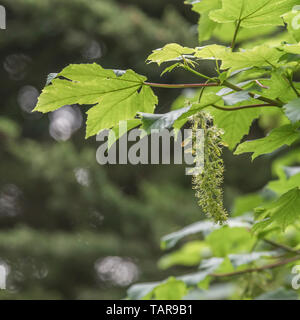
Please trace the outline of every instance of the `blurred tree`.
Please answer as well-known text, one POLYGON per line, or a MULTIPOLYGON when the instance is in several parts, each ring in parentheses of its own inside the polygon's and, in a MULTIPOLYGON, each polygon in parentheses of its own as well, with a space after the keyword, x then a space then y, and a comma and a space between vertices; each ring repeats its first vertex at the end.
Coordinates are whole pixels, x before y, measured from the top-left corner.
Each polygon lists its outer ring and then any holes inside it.
MULTIPOLYGON (((171 42, 193 47, 197 45, 197 18, 181 0, 152 1, 124 0, 3 0, 2 4, 7 8, 7 30, 1 31, 0 44, 1 77, 0 82, 1 105, 0 114, 0 257, 9 267, 8 290, 0 292, 0 298, 32 298, 47 299, 93 298, 97 299, 120 298, 125 296, 124 287, 136 281, 150 281, 164 278, 166 274, 155 267, 159 254, 159 237, 195 221, 200 215, 190 184, 190 179, 184 175, 184 168, 177 166, 127 166, 99 167, 95 157, 97 145, 94 141, 83 141, 84 134, 81 125, 84 115, 78 107, 65 107, 47 117, 31 113, 48 74, 59 71, 69 63, 97 62, 105 67, 131 68, 157 81, 161 70, 145 64, 144 60, 152 50, 171 42)), ((158 92, 161 98, 160 106, 163 110, 168 109, 179 92, 175 90, 171 93, 158 92)), ((231 165, 228 175, 232 195, 237 192, 235 188, 240 185, 240 177, 234 176, 236 162, 230 161, 231 165)), ((165 82, 194 81, 179 72, 164 76, 165 82)), ((248 186, 253 189, 258 182, 254 179, 248 186)), ((250 170, 245 169, 249 176, 253 176, 250 170)))
MULTIPOLYGON (((0 55, 2 76, 0 80, 1 104, 0 137, 1 164, 0 169, 0 259, 9 264, 8 290, 0 293, 2 298, 122 298, 125 294, 123 287, 138 279, 149 280, 158 277, 155 261, 159 255, 159 237, 166 232, 174 230, 183 224, 194 221, 192 217, 199 213, 190 190, 185 191, 178 185, 161 185, 159 192, 155 183, 145 182, 145 174, 150 176, 151 168, 101 168, 96 161, 96 144, 91 142, 92 147, 84 147, 83 132, 75 133, 81 126, 83 113, 76 107, 68 107, 42 120, 40 115, 31 113, 40 90, 45 83, 47 74, 58 71, 70 63, 97 62, 107 67, 132 68, 149 74, 153 79, 158 78, 160 70, 145 66, 142 60, 153 50, 169 42, 181 42, 187 45, 196 45, 196 39, 191 25, 179 11, 183 6, 182 1, 154 1, 142 4, 136 1, 92 0, 49 0, 43 1, 5 0, 1 3, 6 7, 8 20, 7 30, 3 31, 0 41, 1 51, 0 55), (178 206, 170 207, 165 204, 178 198, 178 206), (189 194, 191 201, 183 201, 183 193, 189 194), (58 143, 54 141, 70 140, 58 143)), ((173 98, 165 95, 162 100, 168 105, 173 98)), ((167 81, 175 81, 169 77, 167 81)))

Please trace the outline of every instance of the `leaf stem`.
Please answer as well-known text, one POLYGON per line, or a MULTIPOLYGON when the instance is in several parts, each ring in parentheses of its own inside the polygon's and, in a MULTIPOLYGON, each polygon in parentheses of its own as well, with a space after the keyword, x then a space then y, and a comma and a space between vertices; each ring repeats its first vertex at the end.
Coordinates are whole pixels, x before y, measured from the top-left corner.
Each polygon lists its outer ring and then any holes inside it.
POLYGON ((240 27, 242 21, 239 19, 237 24, 236 27, 234 35, 231 46, 231 49, 233 52, 236 44, 237 37, 240 27))
POLYGON ((193 69, 187 65, 182 66, 188 71, 189 71, 200 77, 204 78, 211 81, 215 81, 217 79, 214 79, 199 72, 193 69))
POLYGON ((269 264, 261 267, 253 268, 246 269, 238 271, 227 273, 214 273, 210 274, 210 276, 215 277, 227 277, 236 276, 248 273, 263 271, 264 270, 276 268, 287 264, 295 261, 300 260, 300 255, 298 255, 293 257, 282 260, 279 261, 272 264, 269 264))
POLYGON ((298 97, 300 98, 300 94, 296 88, 293 81, 292 76, 290 77, 286 77, 286 78, 288 81, 291 87, 297 96, 298 97))
POLYGON ((173 89, 188 88, 196 88, 211 87, 215 87, 220 85, 217 83, 206 83, 188 84, 162 84, 158 83, 144 82, 144 84, 152 87, 163 88, 173 89))

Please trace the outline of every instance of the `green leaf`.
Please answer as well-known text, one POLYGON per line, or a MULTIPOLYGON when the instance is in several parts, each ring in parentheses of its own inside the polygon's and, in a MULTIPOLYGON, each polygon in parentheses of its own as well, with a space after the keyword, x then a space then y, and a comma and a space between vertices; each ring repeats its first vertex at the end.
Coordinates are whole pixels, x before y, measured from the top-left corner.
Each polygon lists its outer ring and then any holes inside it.
MULTIPOLYGON (((99 65, 95 63, 91 64, 71 64, 64 68, 59 74, 59 75, 71 80, 81 82, 87 82, 93 80, 98 80, 100 81, 105 80, 118 79, 117 74, 112 70, 103 68, 99 65)), ((146 80, 146 78, 138 76, 131 80, 141 82, 146 80)))
POLYGON ((282 46, 282 50, 286 52, 287 53, 293 54, 295 55, 299 55, 300 53, 300 45, 298 44, 286 44, 282 46))
POLYGON ((161 282, 155 282, 151 283, 144 283, 136 284, 132 286, 127 290, 127 294, 128 298, 134 300, 138 300, 142 299, 146 296, 152 293, 153 289, 159 285, 160 285, 161 282))
POLYGON ((284 106, 284 110, 286 115, 292 123, 296 123, 296 122, 300 121, 300 98, 298 98, 290 102, 284 106))
POLYGON ((276 290, 267 292, 260 295, 253 300, 298 300, 298 296, 297 291, 293 290, 289 290, 285 288, 281 287, 277 289, 276 290))
POLYGON ((108 129, 117 125, 120 121, 133 119, 137 112, 153 112, 158 101, 152 90, 149 86, 144 85, 146 78, 137 74, 131 70, 124 72, 119 76, 112 70, 106 70, 96 64, 70 65, 63 70, 59 75, 70 80, 56 79, 52 80, 52 85, 46 86, 43 91, 36 106, 35 111, 48 112, 53 111, 65 105, 79 104, 86 105, 97 105, 88 110, 88 115, 86 137, 94 135, 104 129, 108 129))
POLYGON ((256 237, 252 234, 245 228, 238 227, 234 228, 230 228, 227 226, 225 226, 216 230, 209 234, 206 238, 206 242, 209 244, 214 256, 221 257, 225 257, 229 254, 236 253, 242 253, 249 252, 253 246, 256 241, 256 237))
POLYGON ((230 49, 224 46, 213 44, 214 45, 203 46, 205 47, 200 47, 196 48, 195 57, 203 59, 221 60, 229 50, 230 49))
POLYGON ((229 254, 229 256, 228 256, 234 268, 238 268, 240 266, 248 264, 258 260, 261 258, 266 257, 275 257, 279 255, 277 251, 267 251, 263 252, 254 252, 243 254, 229 254))
POLYGON ((248 152, 253 152, 252 159, 253 160, 260 155, 265 154, 271 153, 277 149, 285 145, 289 146, 293 143, 300 138, 300 133, 298 130, 299 124, 297 125, 285 125, 276 129, 272 130, 268 136, 264 138, 255 140, 247 141, 239 145, 234 153, 237 155, 248 152))
MULTIPOLYGON (((164 290, 168 291, 176 290, 176 295, 180 295, 185 290, 186 286, 196 286, 207 278, 209 274, 221 267, 224 261, 224 258, 219 258, 215 257, 209 259, 203 260, 199 267, 200 271, 193 273, 180 276, 173 278, 173 277, 163 281, 159 282, 146 283, 136 284, 130 287, 127 292, 128 298, 135 300, 140 299, 149 299, 153 298, 153 294, 158 299, 155 291, 158 288, 163 290, 159 292, 159 295, 166 294, 170 294, 164 290), (169 289, 171 285, 172 290, 169 289)), ((169 296, 169 300, 172 296, 169 296)))
POLYGON ((164 270, 171 267, 176 265, 191 266, 198 265, 202 259, 208 256, 210 252, 209 246, 203 241, 191 241, 182 246, 179 250, 166 255, 161 258, 158 263, 159 268, 164 270))
POLYGON ((235 92, 231 94, 222 96, 223 102, 224 100, 225 105, 231 106, 244 101, 248 101, 252 99, 248 92, 249 91, 238 91, 240 92, 235 92))
POLYGON ((119 124, 120 121, 133 119, 136 114, 144 111, 153 112, 157 99, 153 93, 151 88, 143 85, 139 93, 136 87, 115 91, 111 94, 104 95, 101 101, 101 103, 93 107, 87 112, 88 116, 87 123, 86 138, 96 134, 100 131, 119 124))
POLYGON ((215 21, 212 21, 209 17, 209 12, 205 12, 201 14, 201 17, 198 22, 198 37, 199 43, 203 43, 202 42, 210 39, 213 34, 215 30, 218 25, 215 21))
POLYGON ((281 178, 286 178, 286 174, 284 169, 286 166, 290 166, 295 164, 300 163, 300 149, 298 148, 292 150, 287 154, 286 154, 283 156, 276 159, 272 164, 272 172, 275 176, 276 175, 281 178))
POLYGON ((186 0, 185 2, 186 4, 190 4, 194 7, 192 7, 193 11, 200 13, 202 13, 210 11, 215 9, 219 7, 221 7, 221 0, 186 0))
POLYGON ((269 189, 273 191, 279 195, 283 194, 296 187, 300 187, 300 173, 296 174, 296 172, 293 176, 289 177, 282 177, 281 179, 269 182, 267 186, 268 188, 269 189))
POLYGON ((255 224, 252 231, 258 232, 266 229, 267 228, 276 227, 280 228, 284 230, 290 225, 292 225, 299 221, 300 211, 300 190, 298 187, 289 191, 283 195, 277 200, 269 204, 262 207, 257 208, 256 210, 260 217, 265 219, 255 224))
POLYGON ((207 277, 221 266, 225 259, 217 257, 212 257, 214 258, 207 259, 202 261, 199 267, 201 271, 194 273, 178 277, 178 279, 182 280, 184 282, 189 286, 194 286, 199 284, 199 283, 204 281, 207 277))
POLYGON ((170 72, 171 72, 178 67, 182 66, 181 65, 181 63, 176 63, 164 69, 162 73, 161 72, 161 76, 162 76, 167 73, 170 72))
POLYGON ((234 206, 232 212, 232 216, 239 216, 246 213, 253 212, 255 207, 259 206, 262 202, 263 200, 261 195, 257 194, 248 194, 236 198, 234 202, 234 206))
MULTIPOLYGON (((272 99, 276 99, 278 98, 284 101, 289 101, 295 99, 295 93, 290 84, 287 80, 285 75, 283 74, 282 70, 279 69, 271 73, 271 79, 263 80, 262 79, 261 83, 269 88, 270 89, 264 90, 263 89, 263 94, 264 96, 272 99)), ((294 83, 295 87, 299 90, 299 87, 298 83, 294 83)))
POLYGON ((215 10, 221 8, 221 0, 209 0, 193 1, 188 0, 184 2, 193 5, 193 11, 194 11, 200 14, 201 16, 198 23, 198 35, 199 43, 203 42, 201 41, 209 40, 218 24, 214 21, 212 21, 209 17, 209 13, 211 10, 215 10))
MULTIPOLYGON (((117 125, 111 129, 108 138, 108 144, 107 146, 109 150, 113 144, 118 140, 122 137, 121 136, 125 134, 127 132, 120 131, 120 127, 122 127, 122 122, 120 122, 119 125, 117 125)), ((133 120, 129 120, 125 121, 127 131, 129 131, 134 128, 142 124, 142 123, 139 119, 135 119, 133 120)))
POLYGON ((196 50, 187 47, 183 47, 178 44, 174 43, 170 43, 172 44, 168 44, 162 48, 154 50, 153 52, 147 59, 148 62, 155 62, 159 65, 165 62, 177 60, 182 58, 183 55, 189 55, 193 54, 196 50))
POLYGON ((143 124, 142 129, 149 133, 153 130, 160 130, 167 129, 171 128, 176 120, 181 116, 189 111, 190 107, 186 107, 184 108, 179 109, 163 114, 154 114, 140 113, 137 115, 141 116, 141 120, 143 124))
POLYGON ((233 150, 238 143, 240 142, 244 135, 248 134, 251 125, 254 119, 258 118, 260 113, 259 108, 240 110, 232 112, 219 110, 212 108, 210 112, 214 118, 214 122, 216 126, 224 130, 223 140, 228 146, 230 150, 233 150))
POLYGON ((222 60, 222 64, 221 68, 224 70, 229 69, 233 71, 246 68, 261 67, 269 66, 273 67, 278 65, 278 61, 284 53, 280 51, 275 48, 270 47, 266 45, 262 45, 253 48, 253 49, 244 50, 239 52, 232 52, 226 51, 223 53, 218 52, 219 56, 218 57, 222 60))
POLYGON ((219 23, 227 23, 241 21, 241 27, 248 28, 257 28, 265 26, 278 26, 283 25, 283 21, 281 15, 291 10, 294 5, 298 4, 298 0, 257 0, 253 1, 243 0, 222 0, 222 9, 217 10, 210 12, 210 18, 215 21, 219 23))
POLYGON ((153 292, 156 300, 181 300, 187 293, 187 287, 185 283, 184 282, 173 277, 171 277, 164 283, 163 283, 155 288, 153 292))
MULTIPOLYGON (((212 230, 220 228, 220 226, 213 223, 213 222, 205 220, 206 221, 201 221, 193 224, 184 228, 183 229, 165 236, 161 239, 161 247, 164 249, 169 249, 175 246, 178 242, 179 241, 185 237, 198 233, 211 231, 212 230)), ((250 224, 248 219, 244 217, 236 217, 238 218, 229 219, 227 223, 228 226, 233 227, 246 227, 251 228, 251 224, 250 224)))
POLYGON ((288 26, 287 28, 290 35, 298 42, 300 41, 300 28, 295 28, 295 24, 299 25, 300 21, 299 18, 300 18, 299 14, 300 12, 299 10, 293 10, 283 15, 283 18, 285 22, 288 26))

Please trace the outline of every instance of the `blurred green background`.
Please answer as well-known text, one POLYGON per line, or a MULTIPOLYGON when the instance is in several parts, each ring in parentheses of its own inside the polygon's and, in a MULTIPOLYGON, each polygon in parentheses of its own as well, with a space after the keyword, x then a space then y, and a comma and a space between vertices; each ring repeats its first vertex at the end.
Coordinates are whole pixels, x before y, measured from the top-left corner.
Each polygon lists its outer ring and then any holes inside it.
MULTIPOLYGON (((0 122, 0 264, 5 265, 7 270, 7 290, 0 291, 0 299, 119 299, 126 296, 126 288, 133 283, 164 279, 170 272, 159 270, 157 261, 161 255, 159 241, 162 236, 201 219, 202 214, 196 203, 191 185, 190 177, 185 176, 185 166, 164 165, 158 166, 99 166, 96 161, 96 152, 99 145, 95 139, 84 140, 85 111, 77 106, 67 106, 47 116, 31 112, 49 73, 57 72, 70 63, 86 63, 97 62, 106 68, 121 69, 130 68, 154 81, 173 83, 196 81, 188 74, 178 71, 159 79, 161 69, 144 62, 152 50, 171 42, 193 47, 197 45, 197 15, 180 0, 5 0, 0 2, 7 9, 7 30, 0 30, 0 91, 1 95, 0 122)), ((269 178, 268 159, 259 159, 253 165, 247 156, 234 157, 225 151, 226 176, 225 181, 225 203, 229 209, 235 196, 260 189, 269 178)), ((166 91, 156 90, 160 98, 159 112, 168 111, 174 99, 182 92, 175 90, 166 91)), ((251 132, 252 137, 259 136, 263 133, 254 125, 251 132)), ((173 268, 171 273, 175 274, 181 270, 173 268)), ((203 65, 207 73, 211 66, 203 65)))

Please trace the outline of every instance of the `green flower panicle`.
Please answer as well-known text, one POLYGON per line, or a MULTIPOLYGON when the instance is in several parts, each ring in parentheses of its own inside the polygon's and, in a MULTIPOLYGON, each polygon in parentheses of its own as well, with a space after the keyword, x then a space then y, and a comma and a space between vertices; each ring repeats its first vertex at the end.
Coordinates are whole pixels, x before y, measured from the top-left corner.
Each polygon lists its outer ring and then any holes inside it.
POLYGON ((224 165, 222 157, 221 158, 223 145, 222 140, 223 131, 213 125, 213 120, 209 113, 201 112, 193 116, 192 122, 193 140, 193 153, 196 154, 197 145, 197 141, 195 138, 197 130, 201 129, 203 130, 204 144, 204 168, 201 173, 195 173, 192 178, 193 188, 196 192, 196 196, 198 199, 198 203, 204 213, 216 223, 220 224, 224 224, 228 218, 227 212, 223 205, 223 192, 222 188, 224 173, 224 165))

